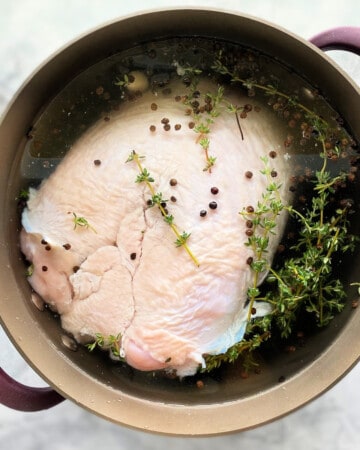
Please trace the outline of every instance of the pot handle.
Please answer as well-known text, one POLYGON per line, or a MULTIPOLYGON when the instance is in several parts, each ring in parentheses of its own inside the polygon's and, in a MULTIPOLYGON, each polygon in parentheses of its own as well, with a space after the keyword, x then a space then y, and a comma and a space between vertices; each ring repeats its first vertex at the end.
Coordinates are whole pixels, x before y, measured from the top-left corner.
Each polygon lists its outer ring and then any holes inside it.
POLYGON ((42 388, 38 387, 31 387, 23 385, 12 378, 0 367, 0 403, 8 407, 19 411, 32 412, 47 409, 56 405, 65 400, 62 396, 50 387, 46 387, 42 388))
POLYGON ((330 50, 343 50, 351 52, 360 55, 360 27, 352 27, 340 27, 327 30, 316 35, 310 39, 310 42, 325 51, 330 50))

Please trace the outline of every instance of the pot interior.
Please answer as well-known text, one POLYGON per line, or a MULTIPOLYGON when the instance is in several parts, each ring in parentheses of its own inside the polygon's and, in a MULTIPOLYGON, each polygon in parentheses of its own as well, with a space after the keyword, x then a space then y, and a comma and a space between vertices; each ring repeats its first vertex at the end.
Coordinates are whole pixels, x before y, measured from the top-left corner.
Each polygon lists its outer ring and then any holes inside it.
MULTIPOLYGON (((39 311, 30 300, 32 293, 25 276, 24 261, 19 250, 19 210, 16 200, 24 182, 19 168, 32 126, 62 89, 80 73, 102 60, 134 46, 167 38, 200 36, 214 38, 258 50, 284 63, 318 88, 344 120, 349 131, 356 141, 360 141, 360 123, 356 118, 360 116, 359 90, 318 51, 285 31, 248 17, 214 11, 192 10, 159 11, 125 19, 105 26, 81 38, 53 57, 24 85, 10 106, 1 126, 1 152, 3 161, 0 192, 2 209, 1 224, 1 319, 12 340, 32 366, 53 386, 64 395, 96 413, 116 422, 164 433, 183 434, 212 434, 248 428, 279 417, 317 396, 341 377, 359 359, 360 347, 353 332, 360 326, 360 316, 349 300, 345 309, 325 328, 295 342, 296 351, 285 351, 284 346, 272 346, 259 354, 261 371, 245 379, 242 375, 241 362, 225 365, 209 374, 202 374, 179 381, 159 374, 140 372, 124 364, 110 362, 107 356, 100 352, 89 353, 87 349, 80 347, 75 351, 63 346, 60 322, 50 310, 39 311), (199 389, 199 380, 204 383, 199 389)), ((347 285, 360 280, 360 256, 358 251, 344 262, 347 269, 342 281, 347 285)), ((355 207, 359 209, 359 192, 353 192, 355 207)), ((356 288, 348 290, 349 299, 356 299, 356 288)))

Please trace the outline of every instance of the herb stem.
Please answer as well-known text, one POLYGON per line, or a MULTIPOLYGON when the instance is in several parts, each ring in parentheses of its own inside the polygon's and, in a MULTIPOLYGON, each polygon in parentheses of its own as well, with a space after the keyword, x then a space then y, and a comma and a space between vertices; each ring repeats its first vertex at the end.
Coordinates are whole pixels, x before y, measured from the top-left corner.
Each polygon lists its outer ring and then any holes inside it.
MULTIPOLYGON (((176 225, 170 220, 165 222, 167 222, 177 238, 176 245, 179 246, 183 246, 185 250, 188 254, 196 266, 199 267, 200 265, 198 260, 191 250, 186 242, 187 239, 190 235, 185 232, 181 234, 178 229, 176 225)), ((140 161, 139 156, 134 150, 129 157, 128 161, 134 160, 139 170, 140 174, 144 173, 144 169, 140 161)), ((149 180, 150 177, 146 177, 143 181, 144 181, 150 192, 153 198, 155 198, 156 194, 155 190, 153 186, 149 180)), ((162 214, 165 218, 169 216, 160 202, 159 201, 158 206, 162 214)))

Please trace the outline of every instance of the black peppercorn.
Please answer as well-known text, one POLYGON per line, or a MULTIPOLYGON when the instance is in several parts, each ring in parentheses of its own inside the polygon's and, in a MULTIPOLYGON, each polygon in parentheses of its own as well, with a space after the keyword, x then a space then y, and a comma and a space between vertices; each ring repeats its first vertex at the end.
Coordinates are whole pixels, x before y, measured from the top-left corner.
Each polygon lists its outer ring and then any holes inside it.
POLYGON ((209 208, 214 210, 216 209, 218 205, 217 206, 217 202, 213 201, 209 203, 209 208))

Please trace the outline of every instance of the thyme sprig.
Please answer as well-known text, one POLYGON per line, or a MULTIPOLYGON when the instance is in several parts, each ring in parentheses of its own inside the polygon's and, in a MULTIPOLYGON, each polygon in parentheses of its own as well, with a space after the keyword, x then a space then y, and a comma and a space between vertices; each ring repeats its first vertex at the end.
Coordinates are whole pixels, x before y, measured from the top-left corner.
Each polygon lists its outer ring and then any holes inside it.
POLYGON ((149 190, 151 195, 151 199, 150 206, 157 206, 161 213, 165 222, 170 226, 176 237, 175 246, 178 247, 183 247, 197 267, 199 267, 199 261, 193 253, 187 243, 187 242, 191 234, 186 232, 180 233, 180 232, 175 224, 173 215, 169 214, 164 205, 166 202, 161 192, 156 192, 153 186, 155 180, 148 171, 141 163, 141 160, 145 158, 139 155, 133 150, 130 154, 126 162, 135 162, 139 170, 139 174, 136 179, 136 183, 145 183, 149 190))
POLYGON ((287 106, 297 108, 303 111, 308 119, 313 123, 317 122, 317 129, 329 128, 326 120, 300 102, 296 95, 289 95, 278 89, 278 87, 271 83, 265 84, 261 84, 250 78, 245 79, 238 75, 235 70, 231 71, 227 66, 222 63, 220 54, 220 58, 216 58, 212 68, 216 73, 229 76, 232 82, 241 84, 250 91, 256 88, 265 92, 265 95, 270 96, 278 96, 286 101, 287 106))
POLYGON ((117 335, 111 335, 105 336, 100 333, 96 333, 94 341, 86 345, 87 349, 91 352, 95 350, 95 348, 105 349, 109 349, 114 356, 118 358, 123 359, 120 353, 121 340, 122 338, 120 333, 117 335))
POLYGON ((251 229, 253 233, 248 239, 245 245, 251 248, 254 255, 253 260, 250 265, 254 273, 253 285, 248 289, 248 297, 250 302, 248 316, 248 322, 251 318, 251 313, 255 299, 259 296, 259 278, 262 273, 269 271, 270 267, 266 255, 268 249, 270 234, 276 234, 277 218, 284 208, 284 205, 281 200, 279 193, 282 183, 278 183, 271 178, 272 170, 267 157, 260 158, 264 164, 264 169, 260 172, 266 177, 269 182, 264 193, 262 194, 262 198, 255 208, 244 207, 240 214, 246 221, 251 221, 251 229))

